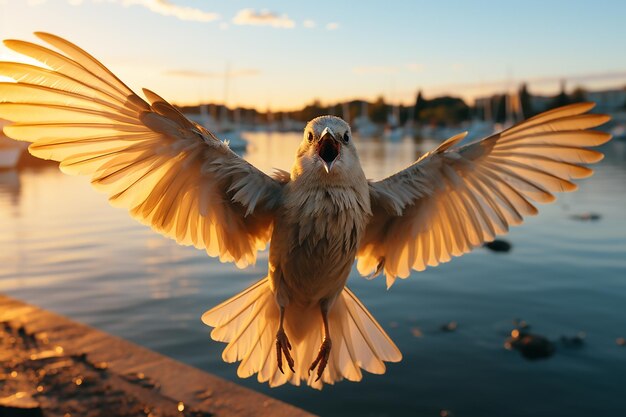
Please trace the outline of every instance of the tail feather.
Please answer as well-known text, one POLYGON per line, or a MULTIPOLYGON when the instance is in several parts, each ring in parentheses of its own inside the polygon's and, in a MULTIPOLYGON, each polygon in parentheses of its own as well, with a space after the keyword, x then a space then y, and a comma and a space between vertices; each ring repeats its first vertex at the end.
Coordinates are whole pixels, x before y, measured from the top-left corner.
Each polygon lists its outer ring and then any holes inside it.
POLYGON ((260 320, 259 316, 265 312, 267 303, 273 303, 273 300, 268 300, 266 296, 263 300, 257 300, 252 307, 250 312, 250 308, 246 309, 246 313, 240 316, 244 316, 247 314, 246 320, 241 323, 236 335, 232 338, 224 351, 222 357, 227 362, 232 362, 243 359, 250 350, 250 346, 252 346, 258 341, 263 332, 260 331, 260 327, 265 323, 270 323, 270 320, 260 320))
POLYGON ((212 309, 204 313, 201 320, 206 324, 217 329, 217 327, 225 326, 229 321, 237 317, 242 313, 242 309, 249 307, 260 297, 264 294, 264 287, 267 283, 266 280, 261 280, 243 291, 212 309))
POLYGON ((327 367, 320 381, 315 381, 316 375, 307 371, 316 356, 323 337, 323 327, 317 306, 303 308, 295 306, 286 307, 285 330, 292 345, 291 354, 295 362, 293 374, 285 365, 285 375, 278 370, 275 346, 275 337, 279 322, 279 313, 267 277, 239 294, 205 313, 202 317, 204 323, 215 328, 210 335, 215 340, 228 343, 222 355, 225 362, 241 361, 237 371, 239 377, 245 378, 257 373, 258 382, 268 382, 270 386, 278 386, 289 382, 294 385, 300 385, 303 381, 314 388, 321 389, 324 383, 329 384, 342 380, 358 381, 362 379, 362 370, 381 375, 386 369, 384 362, 397 362, 401 360, 401 353, 381 327, 351 291, 345 288, 334 304, 329 314, 329 326, 333 345, 327 367))
POLYGON ((386 333, 375 319, 353 293, 346 287, 342 293, 347 305, 354 323, 359 328, 360 332, 366 339, 371 350, 376 353, 378 358, 382 361, 393 362, 398 362, 402 359, 402 355, 386 333))

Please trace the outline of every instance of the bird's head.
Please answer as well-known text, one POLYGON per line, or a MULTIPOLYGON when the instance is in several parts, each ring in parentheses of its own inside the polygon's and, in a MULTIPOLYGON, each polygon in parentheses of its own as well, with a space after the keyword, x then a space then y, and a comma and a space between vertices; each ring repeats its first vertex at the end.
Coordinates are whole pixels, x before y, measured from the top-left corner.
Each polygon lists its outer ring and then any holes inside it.
POLYGON ((338 117, 332 116, 320 116, 310 121, 305 128, 302 142, 298 150, 296 165, 296 171, 305 172, 312 174, 318 173, 327 178, 349 175, 354 172, 353 168, 357 167, 360 171, 360 165, 354 144, 350 127, 345 121, 338 117))

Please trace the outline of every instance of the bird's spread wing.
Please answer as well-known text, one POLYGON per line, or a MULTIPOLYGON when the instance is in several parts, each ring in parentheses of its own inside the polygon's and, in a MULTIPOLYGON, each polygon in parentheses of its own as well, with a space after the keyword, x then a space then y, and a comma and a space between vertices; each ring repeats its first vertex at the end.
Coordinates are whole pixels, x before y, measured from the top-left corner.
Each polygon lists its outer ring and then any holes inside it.
POLYGON ((357 255, 359 272, 364 275, 375 275, 384 270, 388 286, 392 285, 396 277, 406 278, 412 269, 420 271, 466 253, 477 246, 507 232, 509 226, 521 224, 524 216, 536 214, 537 210, 532 202, 548 203, 554 200, 554 192, 574 191, 577 186, 569 180, 590 176, 593 170, 580 165, 597 162, 604 156, 600 153, 586 148, 603 144, 610 139, 610 135, 589 129, 609 121, 609 116, 586 113, 594 106, 590 102, 566 106, 543 113, 488 138, 463 146, 455 146, 465 135, 459 135, 449 139, 407 168, 383 180, 370 183, 373 216, 368 226, 357 255))
POLYGON ((61 170, 67 173, 91 175, 93 187, 108 193, 111 204, 127 208, 134 218, 182 244, 203 248, 212 256, 219 256, 222 261, 232 261, 241 267, 254 262, 257 251, 265 246, 271 235, 273 212, 281 197, 282 184, 287 179, 273 179, 240 158, 208 131, 185 117, 174 107, 152 92, 144 90, 149 103, 139 97, 98 61, 77 46, 55 35, 36 33, 38 37, 54 47, 57 51, 35 44, 13 40, 5 41, 6 46, 43 64, 46 68, 19 63, 0 62, 0 74, 16 81, 0 83, 0 117, 15 123, 3 129, 8 136, 17 140, 32 142, 28 150, 37 157, 60 161, 61 170))

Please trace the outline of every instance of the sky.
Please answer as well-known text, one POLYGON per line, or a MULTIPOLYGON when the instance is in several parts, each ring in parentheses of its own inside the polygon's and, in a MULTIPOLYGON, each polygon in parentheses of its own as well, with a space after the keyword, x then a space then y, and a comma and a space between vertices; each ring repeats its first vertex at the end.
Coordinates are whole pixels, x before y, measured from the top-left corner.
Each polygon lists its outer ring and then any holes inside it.
MULTIPOLYGON (((45 31, 64 37, 85 49, 104 63, 133 89, 148 88, 179 105, 214 102, 278 111, 295 109, 316 99, 325 104, 360 98, 371 100, 381 96, 393 103, 412 103, 419 89, 428 97, 444 94, 459 96, 471 102, 475 97, 516 88, 525 80, 532 93, 557 93, 562 78, 570 89, 580 85, 590 90, 626 86, 626 23, 626 1, 612 1, 358 1, 190 0, 0 0, 0 38, 34 40, 33 31, 45 31)), ((0 59, 14 59, 15 55, 2 46, 0 59)))

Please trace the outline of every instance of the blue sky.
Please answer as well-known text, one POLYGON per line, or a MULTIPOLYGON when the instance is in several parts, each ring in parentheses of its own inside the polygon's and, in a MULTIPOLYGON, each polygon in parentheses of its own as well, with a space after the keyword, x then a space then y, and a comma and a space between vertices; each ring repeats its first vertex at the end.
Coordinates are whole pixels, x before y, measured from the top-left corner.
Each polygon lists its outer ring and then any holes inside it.
MULTIPOLYGON (((0 37, 31 39, 34 30, 48 31, 65 37, 81 46, 100 59, 133 88, 147 87, 180 104, 224 100, 224 71, 229 71, 227 103, 275 109, 295 108, 316 98, 328 102, 361 97, 371 99, 381 94, 391 101, 410 102, 420 87, 428 95, 447 93, 467 98, 517 86, 523 80, 528 80, 532 91, 551 93, 558 89, 560 78, 566 78, 570 87, 581 85, 593 88, 626 85, 626 23, 626 1, 527 1, 523 2, 473 1, 410 2, 406 1, 319 1, 315 2, 162 0, 0 0, 0 37)), ((0 50, 4 59, 9 56, 7 50, 0 50)))

